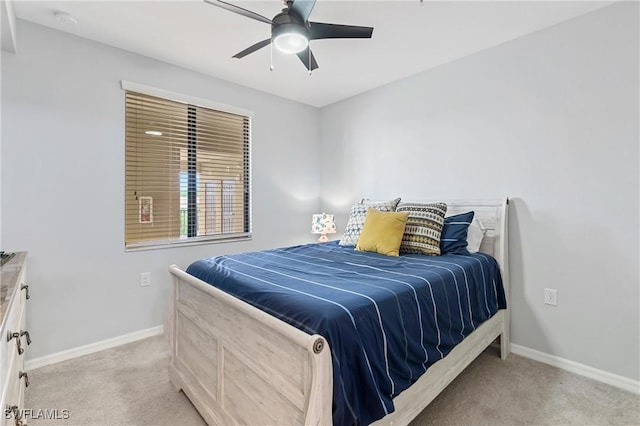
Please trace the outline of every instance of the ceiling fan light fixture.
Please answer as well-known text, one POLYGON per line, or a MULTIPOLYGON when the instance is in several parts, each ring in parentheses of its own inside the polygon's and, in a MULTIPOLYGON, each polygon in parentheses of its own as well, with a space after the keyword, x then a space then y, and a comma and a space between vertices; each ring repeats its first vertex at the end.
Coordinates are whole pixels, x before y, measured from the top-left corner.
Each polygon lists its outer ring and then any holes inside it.
POLYGON ((284 25, 280 25, 273 29, 272 37, 275 47, 279 50, 285 53, 290 54, 298 53, 306 49, 309 44, 309 36, 305 33, 304 28, 298 25, 286 24, 284 25))
POLYGON ((284 33, 275 38, 274 41, 276 48, 285 53, 289 53, 291 54, 300 52, 304 50, 308 45, 308 40, 303 36, 299 34, 295 33, 284 33))

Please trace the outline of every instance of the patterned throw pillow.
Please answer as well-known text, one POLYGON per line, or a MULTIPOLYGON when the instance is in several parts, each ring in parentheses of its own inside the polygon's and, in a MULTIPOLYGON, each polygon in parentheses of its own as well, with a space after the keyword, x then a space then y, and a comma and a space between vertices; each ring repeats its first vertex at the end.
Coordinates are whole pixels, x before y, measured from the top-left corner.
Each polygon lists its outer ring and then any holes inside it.
POLYGON ((375 203, 370 204, 356 203, 351 207, 350 216, 344 232, 343 236, 339 242, 339 246, 355 246, 359 238, 366 216, 368 208, 372 208, 382 212, 394 212, 401 198, 399 198, 385 202, 375 203))
POLYGON ((405 231, 400 248, 400 253, 415 253, 429 255, 440 255, 440 242, 444 219, 447 209, 447 204, 439 202, 426 204, 422 203, 400 203, 395 211, 400 212, 409 212, 409 216, 406 225, 405 231))

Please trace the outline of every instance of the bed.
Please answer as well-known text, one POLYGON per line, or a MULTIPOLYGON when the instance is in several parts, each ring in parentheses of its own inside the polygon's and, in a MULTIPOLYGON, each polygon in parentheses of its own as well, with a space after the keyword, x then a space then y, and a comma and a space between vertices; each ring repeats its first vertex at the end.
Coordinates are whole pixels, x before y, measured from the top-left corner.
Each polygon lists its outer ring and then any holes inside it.
POLYGON ((173 279, 170 316, 167 327, 172 349, 169 371, 171 380, 177 388, 182 389, 208 424, 407 424, 418 414, 472 361, 490 344, 499 337, 502 359, 509 354, 509 297, 507 231, 507 200, 447 201, 449 215, 473 210, 487 229, 478 254, 467 256, 402 256, 397 259, 381 259, 379 255, 346 250, 333 243, 317 244, 195 261, 187 273, 173 264, 170 268, 173 279), (460 314, 460 321, 440 330, 445 321, 434 303, 441 298, 438 288, 450 289, 451 301, 438 301, 449 305, 450 319, 460 314), (434 332, 431 339, 425 329, 417 341, 408 340, 407 335, 420 334, 404 318, 433 315, 434 326, 419 320, 434 332), (376 307, 370 319, 357 309, 353 315, 339 306, 354 297, 376 307), (351 344, 359 338, 350 334, 350 328, 367 328, 370 324, 375 336, 360 340, 375 347, 360 350, 351 344), (422 263, 430 263, 431 274, 410 283, 406 277, 417 275, 414 268, 423 268, 422 263), (305 306, 296 293, 304 293, 304 297, 324 300, 323 307, 305 306), (392 302, 374 302, 376 293, 393 293, 392 302), (354 284, 347 275, 365 275, 368 283, 354 284), (439 277, 457 275, 457 283, 453 286, 439 277), (365 382, 350 383, 349 375, 365 376, 365 382), (334 325, 331 316, 348 317, 342 325, 334 325), (304 307, 296 312, 278 310, 287 305, 304 307), (306 282, 313 288, 322 287, 322 293, 310 295, 306 282), (383 353, 382 364, 375 364, 376 351, 383 353), (492 268, 498 271, 498 285, 489 273, 492 268), (432 305, 420 307, 416 294, 432 305), (338 294, 337 299, 324 299, 328 291, 338 294), (483 273, 473 279, 472 264, 483 273), (484 282, 475 297, 475 282, 484 282), (393 344, 404 346, 403 358, 393 344), (243 287, 242 279, 252 282, 252 287, 243 287), (292 294, 289 283, 293 279, 297 283, 292 294), (434 347, 427 347, 422 343, 433 339, 434 347), (380 276, 373 276, 373 269, 381 269, 380 276), (375 287, 366 293, 359 286, 375 287), (398 304, 401 299, 408 299, 408 306, 398 304), (399 320, 393 318, 393 311, 402 314, 399 320), (399 287, 411 289, 404 296, 399 287), (416 356, 424 348, 424 359, 416 356), (213 278, 217 287, 208 283, 213 278), (283 293, 276 298, 270 293, 283 293))

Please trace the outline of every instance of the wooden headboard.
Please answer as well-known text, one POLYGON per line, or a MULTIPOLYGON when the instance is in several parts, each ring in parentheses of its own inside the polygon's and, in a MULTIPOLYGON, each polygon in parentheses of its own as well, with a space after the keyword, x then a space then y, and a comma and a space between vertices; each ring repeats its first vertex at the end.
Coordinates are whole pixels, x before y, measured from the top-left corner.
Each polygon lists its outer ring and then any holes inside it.
POLYGON ((508 266, 508 258, 507 223, 507 213, 508 199, 501 200, 463 200, 445 201, 448 207, 446 216, 449 216, 470 211, 475 211, 475 218, 479 219, 487 231, 481 245, 480 251, 495 257, 502 266, 508 266))
POLYGON ((486 233, 480 248, 480 252, 488 254, 494 257, 499 263, 508 305, 510 301, 508 243, 508 198, 498 199, 476 200, 471 199, 451 200, 422 200, 416 201, 421 203, 438 201, 447 203, 447 216, 453 215, 470 211, 475 211, 474 217, 479 219, 486 229, 486 233))

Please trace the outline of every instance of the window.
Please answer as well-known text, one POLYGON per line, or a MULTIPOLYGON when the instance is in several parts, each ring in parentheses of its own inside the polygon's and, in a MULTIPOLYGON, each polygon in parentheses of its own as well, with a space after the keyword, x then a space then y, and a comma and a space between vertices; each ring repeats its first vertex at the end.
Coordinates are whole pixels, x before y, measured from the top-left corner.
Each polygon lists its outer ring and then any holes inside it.
POLYGON ((251 234, 250 151, 250 119, 248 115, 229 112, 203 106, 192 99, 176 101, 128 89, 133 83, 124 83, 126 102, 125 126, 126 130, 125 177, 125 248, 130 249, 207 241, 248 238, 251 234))

